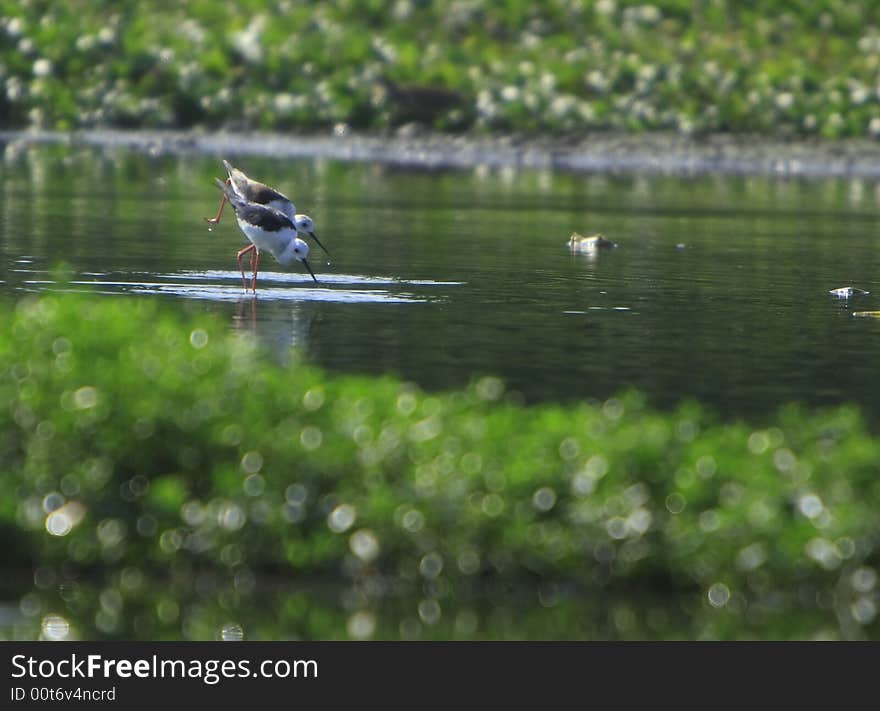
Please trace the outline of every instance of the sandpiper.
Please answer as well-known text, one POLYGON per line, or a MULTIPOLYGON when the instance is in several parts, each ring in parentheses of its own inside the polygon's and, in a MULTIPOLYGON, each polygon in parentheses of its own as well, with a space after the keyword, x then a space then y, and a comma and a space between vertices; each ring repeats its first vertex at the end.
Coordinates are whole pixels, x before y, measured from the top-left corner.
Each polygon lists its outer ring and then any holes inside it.
MULTIPOLYGON (((271 187, 250 178, 242 171, 231 165, 227 160, 222 160, 228 174, 227 184, 231 185, 237 195, 248 202, 268 206, 284 214, 295 226, 298 233, 310 236, 329 256, 328 251, 319 240, 316 235, 313 221, 308 215, 297 213, 294 203, 284 194, 271 187)), ((214 218, 203 218, 210 224, 214 225, 219 223, 227 197, 225 191, 217 213, 214 218)))
POLYGON ((577 251, 593 251, 599 249, 610 248, 617 247, 616 243, 606 238, 603 234, 599 233, 589 236, 584 236, 574 231, 570 237, 568 244, 571 249, 577 251))
POLYGON ((237 259, 245 291, 248 287, 241 260, 245 254, 251 254, 252 281, 251 288, 255 294, 260 253, 261 249, 270 252, 281 265, 288 265, 295 261, 301 261, 315 282, 318 282, 308 262, 309 247, 307 243, 298 237, 296 226, 288 215, 270 206, 249 201, 241 197, 228 182, 216 179, 217 184, 223 192, 225 198, 232 206, 235 212, 238 225, 251 244, 237 252, 237 259))

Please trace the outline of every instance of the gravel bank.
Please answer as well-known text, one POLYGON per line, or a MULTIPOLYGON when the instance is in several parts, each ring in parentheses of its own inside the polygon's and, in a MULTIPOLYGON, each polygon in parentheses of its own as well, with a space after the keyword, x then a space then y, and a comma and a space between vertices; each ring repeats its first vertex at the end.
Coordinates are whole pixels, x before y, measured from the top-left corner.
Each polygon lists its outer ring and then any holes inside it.
POLYGON ((644 173, 682 175, 717 174, 880 178, 880 142, 865 140, 779 140, 760 137, 722 134, 691 138, 673 134, 654 133, 633 135, 589 134, 575 137, 475 136, 455 136, 425 132, 408 127, 389 134, 361 134, 343 131, 332 134, 258 134, 100 130, 67 133, 53 132, 0 132, 0 142, 7 144, 63 143, 135 150, 156 154, 169 152, 224 155, 267 155, 292 158, 320 157, 348 161, 366 161, 425 168, 469 168, 477 166, 549 169, 586 173, 644 173))

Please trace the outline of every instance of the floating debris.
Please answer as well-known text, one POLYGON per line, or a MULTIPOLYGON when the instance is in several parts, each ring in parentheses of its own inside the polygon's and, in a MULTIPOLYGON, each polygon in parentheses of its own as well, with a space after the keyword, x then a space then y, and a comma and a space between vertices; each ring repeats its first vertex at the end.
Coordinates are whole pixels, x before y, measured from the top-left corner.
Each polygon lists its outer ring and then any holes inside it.
POLYGON ((852 314, 855 317, 880 318, 880 311, 874 310, 876 311, 857 311, 852 314))
POLYGON ((851 286, 847 286, 830 290, 829 293, 841 299, 846 299, 858 296, 864 296, 871 293, 851 286))
POLYGON ((603 234, 599 233, 589 236, 584 236, 574 231, 570 237, 568 244, 572 250, 590 252, 604 248, 611 248, 618 247, 616 243, 606 238, 603 234))

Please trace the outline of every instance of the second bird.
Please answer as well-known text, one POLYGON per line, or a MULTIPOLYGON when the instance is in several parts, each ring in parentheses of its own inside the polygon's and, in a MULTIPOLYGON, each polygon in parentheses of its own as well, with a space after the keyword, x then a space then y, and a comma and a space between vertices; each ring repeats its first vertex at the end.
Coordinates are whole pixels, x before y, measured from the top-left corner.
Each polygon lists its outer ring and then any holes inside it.
MULTIPOLYGON (((295 205, 286 195, 271 187, 248 177, 244 172, 233 166, 227 161, 223 160, 228 176, 226 183, 231 186, 235 194, 247 202, 268 206, 284 214, 294 225, 298 233, 309 236, 329 255, 328 251, 319 240, 316 234, 313 220, 306 214, 296 213, 295 205)), ((215 218, 204 218, 210 224, 219 224, 224 206, 228 199, 225 191, 215 218)))

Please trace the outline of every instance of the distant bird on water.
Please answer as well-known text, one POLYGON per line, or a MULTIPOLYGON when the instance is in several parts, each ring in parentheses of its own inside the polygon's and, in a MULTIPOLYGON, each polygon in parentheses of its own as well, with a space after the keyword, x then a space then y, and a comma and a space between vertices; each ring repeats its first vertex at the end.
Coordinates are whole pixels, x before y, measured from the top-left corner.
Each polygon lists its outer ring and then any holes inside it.
POLYGON ((303 264, 315 282, 317 280, 307 260, 309 249, 308 243, 298 237, 297 228, 288 215, 271 206, 249 201, 241 197, 229 182, 216 179, 217 184, 223 192, 225 200, 231 204, 235 212, 238 225, 251 244, 237 252, 237 259, 245 291, 248 287, 241 260, 245 254, 251 254, 252 279, 250 288, 256 293, 256 284, 261 251, 269 251, 279 263, 286 266, 297 260, 303 264))
MULTIPOLYGON (((222 160, 229 176, 225 182, 230 185, 235 193, 247 202, 268 206, 284 214, 295 226, 298 233, 309 236, 329 255, 328 251, 319 240, 315 232, 314 222, 308 215, 297 213, 294 203, 285 195, 273 188, 250 178, 242 171, 233 167, 228 161, 222 160)), ((217 225, 220 221, 224 206, 228 200, 225 191, 217 213, 214 218, 204 218, 209 224, 217 225)))
POLYGON ((607 239, 604 235, 599 233, 589 236, 584 236, 574 231, 570 237, 568 244, 573 251, 591 252, 600 249, 617 247, 616 243, 607 239))

